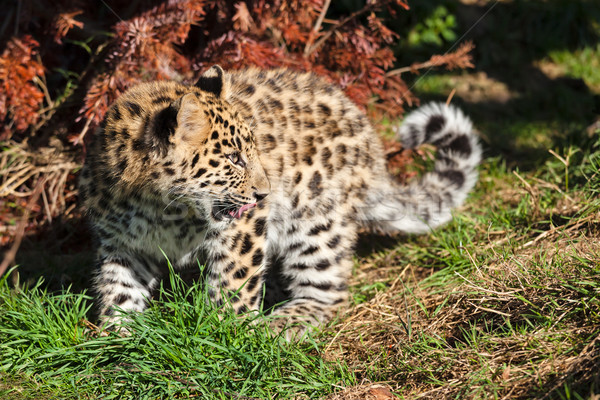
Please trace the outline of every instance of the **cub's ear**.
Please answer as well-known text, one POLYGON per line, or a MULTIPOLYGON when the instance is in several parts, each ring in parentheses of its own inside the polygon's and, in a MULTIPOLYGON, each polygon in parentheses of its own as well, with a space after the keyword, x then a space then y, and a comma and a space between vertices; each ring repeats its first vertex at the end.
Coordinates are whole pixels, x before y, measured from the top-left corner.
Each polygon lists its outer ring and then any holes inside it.
POLYGON ((175 106, 177 109, 177 128, 175 132, 175 141, 183 141, 187 142, 194 141, 202 141, 208 134, 210 130, 210 123, 206 115, 199 104, 195 94, 191 93, 188 93, 176 101, 175 106))
POLYGON ((207 136, 210 131, 210 122, 197 100, 196 95, 192 93, 188 93, 179 98, 147 120, 144 124, 144 135, 142 140, 139 140, 134 143, 134 149, 145 150, 150 150, 162 157, 166 156, 171 146, 175 143, 187 142, 193 145, 200 145, 207 136))
POLYGON ((225 98, 227 94, 228 90, 228 82, 225 78, 225 74, 222 68, 218 65, 214 65, 202 74, 196 83, 195 86, 199 88, 204 91, 212 93, 219 98, 225 98))

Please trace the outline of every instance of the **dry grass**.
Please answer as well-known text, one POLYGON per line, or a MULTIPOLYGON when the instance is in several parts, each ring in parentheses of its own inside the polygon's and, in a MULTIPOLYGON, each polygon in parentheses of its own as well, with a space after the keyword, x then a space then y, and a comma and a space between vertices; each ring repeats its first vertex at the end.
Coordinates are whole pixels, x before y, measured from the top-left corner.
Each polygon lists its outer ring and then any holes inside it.
POLYGON ((0 218, 0 244, 8 247, 0 264, 0 277, 10 266, 14 265, 16 256, 25 235, 37 233, 40 227, 51 223, 56 216, 68 217, 75 208, 76 191, 74 181, 74 171, 79 168, 79 163, 75 162, 73 154, 65 150, 56 143, 51 147, 42 147, 34 151, 29 148, 26 143, 5 142, 6 149, 0 154, 0 207, 5 211, 0 218))
POLYGON ((71 211, 74 205, 67 209, 67 202, 77 193, 72 189, 66 188, 69 175, 81 165, 75 162, 72 154, 66 151, 59 145, 40 148, 35 151, 30 150, 27 145, 9 142, 4 144, 8 148, 0 154, 0 198, 12 197, 17 198, 28 198, 32 196, 36 183, 41 179, 45 179, 45 187, 42 193, 44 211, 47 219, 51 222, 53 217, 59 213, 71 211))
MULTIPOLYGON (((482 218, 471 225, 473 242, 459 248, 468 267, 439 269, 434 259, 452 258, 452 249, 432 243, 434 256, 410 257, 410 263, 402 255, 428 243, 426 238, 416 244, 409 242, 377 256, 368 256, 355 278, 354 285, 359 288, 366 282, 379 283, 370 299, 352 307, 335 326, 326 349, 326 359, 344 359, 366 384, 336 394, 332 399, 342 399, 366 398, 371 383, 376 382, 407 398, 449 399, 454 398, 569 398, 571 389, 591 396, 594 389, 600 390, 600 331, 598 327, 600 312, 600 211, 591 209, 582 192, 574 192, 560 197, 546 208, 539 205, 543 192, 556 186, 535 177, 518 177, 513 181, 498 182, 498 191, 483 194, 479 201, 489 200, 492 209, 501 203, 506 208, 515 208, 524 203, 529 207, 527 218, 531 227, 499 230, 482 218)), ((447 241, 442 234, 441 243, 447 241)))

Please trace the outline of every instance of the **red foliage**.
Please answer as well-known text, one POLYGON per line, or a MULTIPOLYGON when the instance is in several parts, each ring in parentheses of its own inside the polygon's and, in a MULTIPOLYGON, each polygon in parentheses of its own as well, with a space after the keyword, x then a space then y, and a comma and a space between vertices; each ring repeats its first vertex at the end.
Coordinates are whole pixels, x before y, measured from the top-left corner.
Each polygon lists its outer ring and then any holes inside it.
POLYGON ((365 107, 376 97, 378 102, 372 102, 374 111, 387 113, 394 118, 403 112, 402 104, 415 100, 399 77, 385 78, 385 71, 392 67, 395 60, 392 50, 388 46, 396 36, 374 12, 386 9, 395 12, 392 4, 406 7, 403 1, 378 0, 370 1, 361 9, 335 22, 329 21, 328 29, 321 29, 328 2, 322 0, 300 1, 263 1, 239 2, 231 6, 229 2, 215 2, 222 18, 218 22, 225 25, 228 33, 222 37, 212 40, 198 59, 196 68, 203 69, 214 63, 222 64, 230 68, 240 68, 250 64, 266 68, 280 66, 312 71, 325 76, 342 87, 356 103, 365 107), (366 16, 367 24, 362 23, 361 17, 366 16), (228 46, 222 46, 226 41, 228 46))
POLYGON ((386 46, 395 38, 395 34, 387 28, 374 12, 388 8, 393 12, 392 4, 407 6, 403 1, 376 0, 368 2, 364 7, 351 15, 331 23, 328 29, 321 29, 322 18, 327 11, 324 7, 328 3, 322 0, 300 1, 262 1, 238 2, 232 7, 228 1, 215 2, 221 18, 218 22, 226 27, 228 33, 219 38, 209 41, 205 51, 197 61, 196 68, 203 69, 216 62, 230 68, 240 68, 250 64, 266 68, 284 66, 302 70, 311 70, 327 77, 344 88, 347 94, 359 105, 366 106, 375 95, 379 100, 374 106, 376 111, 383 111, 397 117, 403 110, 402 105, 406 100, 410 101, 414 99, 400 78, 385 79, 385 71, 393 65, 394 59, 393 52, 386 46), (368 13, 367 24, 362 24, 361 17, 368 13), (397 92, 389 93, 390 88, 397 92))
MULTIPOLYGON (((51 33, 53 47, 46 41, 43 47, 51 64, 72 63, 59 68, 70 70, 80 60, 71 60, 64 39, 72 35, 77 42, 89 44, 90 57, 87 68, 92 71, 81 84, 85 86, 75 101, 81 105, 78 118, 67 128, 74 142, 101 121, 110 104, 127 88, 139 82, 157 79, 172 79, 190 81, 202 71, 214 64, 219 64, 228 69, 237 69, 252 65, 265 68, 284 67, 314 72, 341 86, 352 100, 373 114, 387 114, 391 119, 402 114, 406 103, 411 104, 416 100, 398 73, 389 73, 395 61, 393 52, 389 46, 398 36, 384 24, 383 11, 392 16, 408 7, 405 0, 370 0, 350 14, 327 18, 331 0, 169 0, 147 9, 147 2, 132 4, 123 0, 113 0, 110 8, 104 3, 39 0, 55 12, 48 16, 34 12, 26 18, 28 26, 38 24, 42 33, 51 33), (110 31, 111 37, 103 42, 94 40, 96 28, 85 24, 104 24, 117 15, 120 21, 102 29, 110 31), (84 120, 83 134, 72 134, 75 129, 82 129, 74 122, 84 120), (126 12, 134 15, 127 18, 118 15, 126 12)), ((33 78, 43 75, 43 67, 34 56, 37 42, 28 35, 20 39, 12 38, 0 59, 0 81, 6 88, 0 96, 0 119, 6 120, 5 133, 11 130, 22 131, 39 119, 38 113, 44 97, 33 78)), ((455 57, 437 56, 429 61, 451 67, 464 67, 470 64, 463 53, 455 57)))
POLYGON ((109 105, 128 87, 140 81, 160 79, 175 79, 190 71, 190 62, 178 52, 175 46, 183 44, 187 37, 191 26, 200 22, 204 14, 204 1, 183 0, 181 1, 170 1, 155 7, 129 20, 118 22, 114 28, 116 34, 110 45, 110 50, 106 62, 108 72, 100 74, 94 80, 85 98, 81 113, 96 125, 101 121, 109 105))
POLYGON ((106 60, 107 71, 96 78, 88 91, 82 111, 83 116, 96 124, 101 120, 109 104, 126 88, 140 81, 154 79, 192 79, 194 75, 214 64, 219 64, 228 69, 242 68, 251 65, 267 68, 283 66, 305 71, 311 70, 342 86, 353 100, 364 107, 375 95, 378 99, 373 109, 397 116, 403 112, 402 104, 414 100, 400 77, 385 78, 385 71, 394 65, 393 51, 386 46, 396 37, 375 13, 396 4, 405 7, 405 2, 398 0, 373 0, 353 14, 330 25, 327 30, 320 29, 327 2, 320 0, 301 1, 297 0, 263 0, 231 2, 223 0, 208 2, 173 0, 116 25, 112 49, 106 60), (199 25, 203 44, 186 56, 178 49, 187 40, 192 25, 199 25), (367 23, 360 21, 364 15, 367 23))
MULTIPOLYGON (((65 158, 73 159, 83 136, 99 124, 111 103, 125 90, 138 82, 159 79, 173 79, 189 83, 212 64, 219 64, 228 70, 256 66, 264 68, 284 67, 317 73, 343 88, 350 98, 373 116, 384 114, 391 118, 401 115, 406 105, 417 101, 401 77, 402 73, 427 67, 444 65, 449 68, 470 66, 469 46, 462 46, 455 53, 433 57, 427 62, 392 70, 395 59, 390 46, 398 36, 385 25, 383 15, 393 16, 408 8, 406 0, 366 0, 363 6, 347 14, 338 14, 328 9, 334 0, 173 0, 145 2, 132 2, 128 0, 95 1, 69 0, 27 0, 8 5, 2 32, 29 32, 12 38, 0 37, 5 47, 0 56, 0 120, 3 124, 0 139, 11 137, 25 148, 34 134, 43 147, 53 142, 65 158), (46 81, 45 70, 50 71, 46 81)), ((26 176, 8 190, 14 198, 28 197, 36 180, 44 178, 54 194, 51 198, 42 192, 43 208, 32 208, 32 218, 42 222, 44 209, 48 218, 74 206, 74 177, 70 175, 76 163, 65 163, 52 155, 38 171, 40 161, 27 157, 35 174, 26 176)), ((411 157, 390 144, 388 160, 392 169, 407 174, 403 167, 411 157)), ((27 154, 38 154, 40 149, 36 148, 27 154)), ((7 206, 0 201, 0 210, 7 206)), ((0 179, 7 176, 0 171, 0 179)))
POLYGON ((83 13, 83 10, 78 10, 71 12, 66 12, 58 14, 53 24, 53 30, 55 30, 54 39, 58 44, 62 44, 62 39, 67 35, 69 31, 75 27, 83 28, 83 23, 79 21, 75 20, 75 17, 83 13))
POLYGON ((36 56, 39 43, 30 36, 26 35, 21 38, 13 38, 8 42, 4 51, 0 57, 0 85, 2 89, 0 93, 0 121, 8 119, 0 135, 5 139, 11 136, 13 131, 24 131, 28 126, 37 122, 39 118, 39 110, 45 96, 33 80, 44 75, 44 68, 36 56))

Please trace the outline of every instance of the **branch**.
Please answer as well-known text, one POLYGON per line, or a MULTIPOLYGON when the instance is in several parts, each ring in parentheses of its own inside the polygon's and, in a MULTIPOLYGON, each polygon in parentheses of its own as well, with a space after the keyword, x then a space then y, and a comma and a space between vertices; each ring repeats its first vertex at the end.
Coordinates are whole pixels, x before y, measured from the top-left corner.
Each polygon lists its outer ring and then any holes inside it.
POLYGON ((310 34, 309 39, 306 44, 304 51, 304 56, 307 57, 310 53, 311 46, 313 42, 314 38, 320 29, 323 22, 326 14, 332 0, 325 0, 325 4, 324 4, 320 14, 310 34))
POLYGON ((37 183, 33 193, 26 207, 23 215, 19 223, 15 237, 14 243, 6 253, 2 262, 0 265, 0 277, 2 276, 9 266, 13 263, 25 233, 25 230, 30 213, 33 207, 38 200, 44 186, 45 178, 40 178, 37 183))
POLYGON ((411 72, 416 73, 419 69, 431 68, 445 65, 448 70, 456 68, 473 68, 472 57, 470 53, 475 47, 473 43, 468 41, 460 45, 458 49, 455 52, 442 55, 434 55, 428 61, 421 63, 415 63, 409 66, 396 69, 386 72, 386 77, 398 75, 407 72, 411 72))
POLYGON ((375 2, 366 4, 363 8, 354 12, 345 18, 339 21, 328 30, 325 33, 316 43, 308 48, 308 51, 305 48, 304 57, 307 57, 311 54, 317 49, 337 30, 349 22, 367 12, 371 11, 376 8, 380 7, 391 1, 387 0, 380 4, 375 2))

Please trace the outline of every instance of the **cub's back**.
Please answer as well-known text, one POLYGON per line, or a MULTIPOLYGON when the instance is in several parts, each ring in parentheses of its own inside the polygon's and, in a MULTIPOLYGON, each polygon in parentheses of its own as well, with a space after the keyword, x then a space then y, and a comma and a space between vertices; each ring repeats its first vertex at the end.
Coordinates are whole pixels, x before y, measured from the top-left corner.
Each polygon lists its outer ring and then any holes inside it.
POLYGON ((275 185, 279 180, 289 185, 298 185, 303 179, 312 179, 318 170, 322 180, 342 182, 366 180, 386 174, 384 153, 380 141, 363 112, 345 95, 341 89, 313 73, 300 73, 284 69, 266 70, 251 69, 233 72, 229 75, 230 91, 229 101, 242 114, 253 130, 261 157, 270 179, 275 185))

